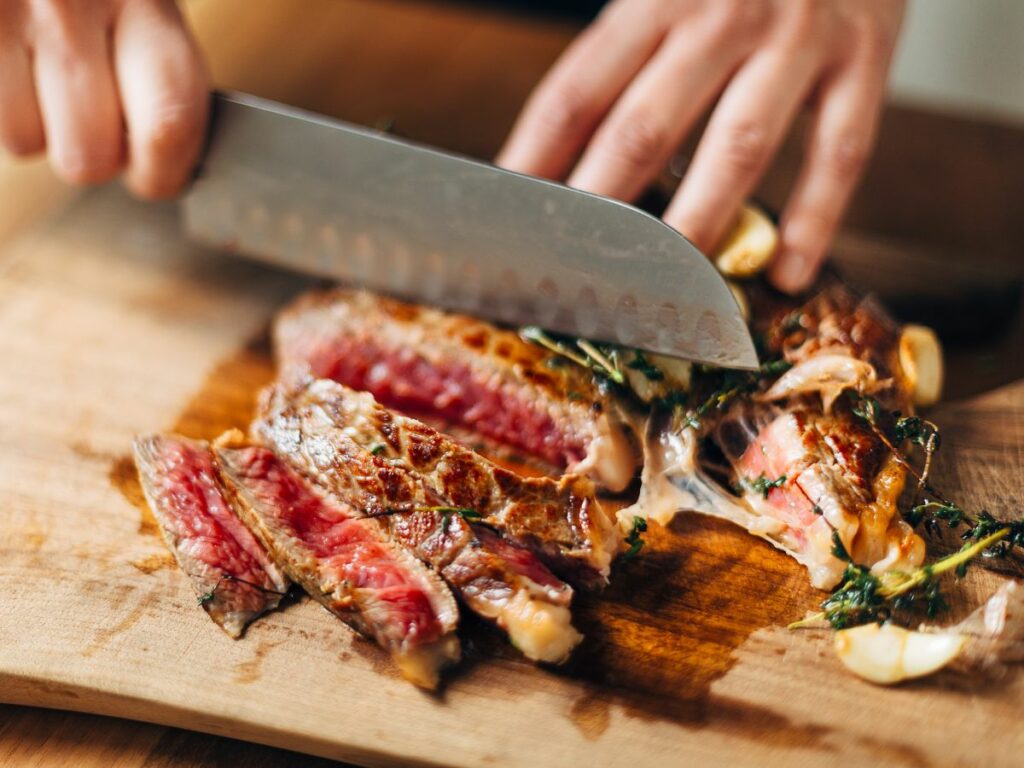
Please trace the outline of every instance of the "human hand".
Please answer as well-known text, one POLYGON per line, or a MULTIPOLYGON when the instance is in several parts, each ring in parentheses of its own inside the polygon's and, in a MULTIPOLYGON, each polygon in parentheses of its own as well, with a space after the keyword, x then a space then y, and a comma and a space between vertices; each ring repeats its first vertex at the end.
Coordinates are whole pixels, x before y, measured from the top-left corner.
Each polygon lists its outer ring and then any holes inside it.
POLYGON ((707 253, 721 240, 772 159, 800 108, 807 103, 814 116, 805 160, 780 221, 780 246, 768 276, 777 287, 789 292, 801 291, 814 279, 873 144, 890 63, 905 5, 904 0, 616 0, 574 41, 531 96, 496 162, 513 170, 565 181, 573 187, 633 201, 662 169, 707 108, 716 105, 683 181, 663 217, 707 253))
POLYGON ((88 184, 108 181, 123 171, 126 184, 135 194, 149 199, 174 195, 189 178, 201 148, 208 110, 207 74, 200 55, 173 0, 0 0, 0 144, 15 155, 28 156, 46 150, 56 174, 72 184, 88 184))

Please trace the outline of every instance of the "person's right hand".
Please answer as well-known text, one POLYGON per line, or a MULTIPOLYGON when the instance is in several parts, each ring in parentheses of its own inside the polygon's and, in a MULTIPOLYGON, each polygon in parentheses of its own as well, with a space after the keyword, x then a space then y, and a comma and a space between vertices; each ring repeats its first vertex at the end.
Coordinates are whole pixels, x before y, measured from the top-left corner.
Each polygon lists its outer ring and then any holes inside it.
POLYGON ((147 199, 174 196, 190 177, 201 147, 208 113, 208 80, 203 60, 173 0, 0 0, 0 144, 16 156, 29 156, 45 150, 58 176, 74 185, 109 181, 124 171, 125 183, 134 193, 147 199))

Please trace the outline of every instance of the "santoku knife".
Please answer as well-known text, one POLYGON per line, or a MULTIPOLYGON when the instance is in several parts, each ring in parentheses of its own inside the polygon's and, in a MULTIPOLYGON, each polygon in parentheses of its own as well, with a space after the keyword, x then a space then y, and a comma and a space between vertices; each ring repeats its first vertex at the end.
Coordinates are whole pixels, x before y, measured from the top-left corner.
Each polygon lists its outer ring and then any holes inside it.
POLYGON ((701 252, 671 227, 634 206, 410 143, 387 135, 242 94, 221 94, 214 96, 213 129, 198 176, 183 202, 187 234, 212 246, 302 271, 515 325, 536 324, 553 331, 612 342, 727 367, 754 369, 758 361, 749 333, 730 288, 701 252))

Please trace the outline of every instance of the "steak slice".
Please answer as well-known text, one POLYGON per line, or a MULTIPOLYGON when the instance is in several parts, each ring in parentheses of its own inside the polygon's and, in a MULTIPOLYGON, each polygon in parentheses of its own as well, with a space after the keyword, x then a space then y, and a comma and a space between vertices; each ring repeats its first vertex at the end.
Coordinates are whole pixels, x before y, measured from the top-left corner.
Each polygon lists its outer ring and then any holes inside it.
MULTIPOLYGON (((278 453, 340 500, 387 525, 393 538, 435 569, 452 587, 470 610, 496 623, 529 659, 555 663, 564 661, 582 637, 572 628, 569 608, 573 589, 552 574, 534 552, 504 540, 485 525, 471 523, 475 516, 453 506, 399 458, 386 456, 375 446, 362 446, 353 440, 348 430, 335 423, 316 404, 292 405, 279 393, 269 397, 277 403, 254 427, 254 432, 278 453)), ((336 394, 344 389, 331 381, 320 382, 336 394)))
POLYGON ((228 488, 234 492, 240 516, 293 579, 326 608, 362 634, 371 638, 391 654, 407 679, 424 688, 435 689, 443 667, 458 660, 461 651, 455 633, 458 617, 457 605, 445 584, 405 549, 393 542, 379 520, 362 517, 356 510, 312 486, 265 447, 216 447, 216 453, 228 488))
POLYGON ((813 586, 829 589, 841 580, 846 564, 833 554, 835 534, 853 561, 879 572, 894 569, 910 570, 923 562, 925 544, 899 514, 898 502, 904 487, 905 471, 880 440, 845 408, 829 414, 798 408, 781 412, 763 406, 742 403, 729 410, 710 436, 733 465, 745 500, 755 513, 782 524, 776 536, 808 566, 813 586))
POLYGON ((278 315, 274 330, 275 352, 283 381, 312 377, 333 379, 356 390, 371 392, 382 404, 410 413, 432 415, 467 427, 484 436, 515 447, 571 472, 587 475, 611 491, 622 491, 637 474, 640 460, 639 440, 620 414, 615 402, 595 386, 593 375, 524 340, 515 333, 469 317, 405 303, 359 291, 340 289, 306 294, 278 315))
POLYGON ((605 584, 620 541, 611 522, 594 495, 593 486, 586 478, 568 475, 559 479, 522 477, 504 469, 417 420, 391 412, 376 402, 370 393, 356 392, 329 380, 315 380, 293 389, 272 386, 261 399, 260 416, 253 426, 257 436, 316 475, 329 474, 334 485, 358 488, 365 496, 365 510, 370 514, 386 514, 397 509, 433 506, 438 498, 442 504, 472 511, 474 516, 510 539, 535 551, 561 576, 586 585, 605 584))
POLYGON ((202 606, 214 621, 232 637, 240 636, 246 625, 264 612, 275 608, 291 585, 250 531, 242 523, 224 492, 211 450, 207 444, 171 435, 137 437, 133 445, 136 464, 144 493, 158 523, 164 540, 182 569, 188 576, 202 606))

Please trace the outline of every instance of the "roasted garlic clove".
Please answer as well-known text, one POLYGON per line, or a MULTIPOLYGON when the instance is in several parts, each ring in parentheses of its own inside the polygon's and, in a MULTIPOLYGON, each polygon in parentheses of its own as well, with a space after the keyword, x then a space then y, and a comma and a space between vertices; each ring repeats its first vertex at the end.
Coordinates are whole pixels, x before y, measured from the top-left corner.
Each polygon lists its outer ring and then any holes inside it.
POLYGON ((633 391, 642 402, 649 403, 674 393, 689 391, 692 372, 692 362, 678 358, 647 352, 639 352, 626 350, 621 357, 626 363, 622 368, 628 384, 633 391))
POLYGON ((749 323, 750 317, 750 306, 745 291, 742 286, 732 280, 727 279, 726 283, 736 300, 740 310, 743 319, 749 323))
POLYGON ((742 278, 753 277, 765 269, 775 252, 778 242, 777 229, 765 213, 758 208, 748 204, 743 206, 737 219, 731 230, 715 253, 714 258, 715 263, 720 272, 727 277, 742 278))
POLYGON ((837 632, 834 641, 835 652, 845 667, 855 674, 869 681, 880 684, 892 684, 933 673, 948 664, 959 654, 966 642, 966 636, 953 633, 931 633, 908 630, 892 624, 868 624, 837 632))
POLYGON ((944 376, 943 355, 941 343, 933 330, 925 326, 911 324, 904 328, 899 341, 899 361, 909 386, 914 404, 923 407, 935 404, 941 397, 944 376))

